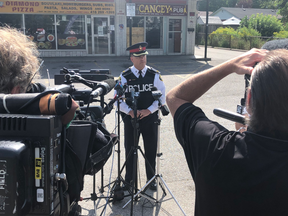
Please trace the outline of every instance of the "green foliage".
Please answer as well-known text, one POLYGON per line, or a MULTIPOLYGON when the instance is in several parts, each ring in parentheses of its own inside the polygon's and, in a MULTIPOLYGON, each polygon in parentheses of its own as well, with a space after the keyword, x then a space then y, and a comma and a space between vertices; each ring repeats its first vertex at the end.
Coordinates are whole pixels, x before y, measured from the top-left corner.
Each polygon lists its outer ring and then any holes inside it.
POLYGON ((263 44, 264 43, 260 37, 261 35, 257 30, 250 28, 245 27, 241 28, 239 28, 236 30, 230 27, 225 27, 227 28, 220 27, 209 35, 209 41, 211 46, 221 47, 232 48, 243 49, 247 50, 253 48, 253 47, 258 48, 260 48, 263 44))
POLYGON ((253 4, 253 1, 251 0, 238 0, 237 5, 237 7, 251 8, 253 4))
POLYGON ((287 22, 284 26, 283 30, 286 31, 288 31, 288 24, 287 22))
POLYGON ((288 23, 288 1, 286 0, 277 0, 275 1, 279 9, 279 14, 282 15, 282 22, 286 23, 287 21, 288 23))
POLYGON ((258 31, 263 36, 272 36, 274 32, 278 32, 282 30, 283 30, 283 25, 280 20, 279 21, 276 17, 269 15, 258 14, 256 15, 252 14, 249 19, 246 17, 241 20, 240 27, 245 27, 254 29, 258 31))
POLYGON ((277 6, 277 0, 275 1, 276 0, 270 1, 272 0, 254 0, 253 2, 254 5, 254 1, 255 1, 255 4, 259 7, 254 7, 257 8, 266 8, 271 9, 275 9, 279 8, 277 6))
POLYGON ((236 33, 234 29, 230 27, 224 27, 226 28, 222 27, 220 27, 218 28, 210 34, 235 34, 236 33))
POLYGON ((261 34, 256 30, 251 28, 243 27, 242 28, 238 28, 237 31, 237 33, 238 37, 247 38, 249 36, 261 36, 261 34))
POLYGON ((288 0, 272 0, 274 1, 268 0, 255 0, 253 1, 257 1, 261 8, 278 9, 279 9, 278 14, 280 14, 282 17, 282 22, 284 23, 288 22, 288 0))
POLYGON ((275 37, 280 38, 288 38, 288 31, 281 31, 280 32, 276 32, 272 35, 275 37))
MULTIPOLYGON (((214 12, 220 8, 223 7, 235 7, 236 4, 238 0, 209 0, 209 11, 213 11, 214 12)), ((206 11, 207 5, 207 0, 202 0, 204 1, 198 1, 198 10, 201 11, 206 11)))

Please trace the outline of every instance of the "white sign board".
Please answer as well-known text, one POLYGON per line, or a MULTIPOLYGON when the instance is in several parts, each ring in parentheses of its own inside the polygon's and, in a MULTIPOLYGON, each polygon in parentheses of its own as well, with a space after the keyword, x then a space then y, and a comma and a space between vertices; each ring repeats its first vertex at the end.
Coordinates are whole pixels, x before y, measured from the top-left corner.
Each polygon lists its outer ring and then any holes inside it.
POLYGON ((98 34, 99 36, 103 36, 104 34, 103 30, 103 26, 98 26, 98 34))
POLYGON ((135 10, 136 6, 135 8, 135 3, 126 3, 126 16, 135 16, 135 10))

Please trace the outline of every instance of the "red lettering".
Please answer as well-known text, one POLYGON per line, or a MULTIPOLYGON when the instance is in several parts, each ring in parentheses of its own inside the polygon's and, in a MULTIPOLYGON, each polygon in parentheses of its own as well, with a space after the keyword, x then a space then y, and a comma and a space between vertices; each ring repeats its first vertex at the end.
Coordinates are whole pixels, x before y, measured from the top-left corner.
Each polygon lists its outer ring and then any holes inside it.
POLYGON ((25 6, 29 6, 29 2, 25 2, 25 6))
POLYGON ((24 2, 19 2, 19 4, 18 2, 19 6, 24 6, 24 2))
POLYGON ((10 2, 8 0, 6 3, 6 6, 10 6, 10 2))

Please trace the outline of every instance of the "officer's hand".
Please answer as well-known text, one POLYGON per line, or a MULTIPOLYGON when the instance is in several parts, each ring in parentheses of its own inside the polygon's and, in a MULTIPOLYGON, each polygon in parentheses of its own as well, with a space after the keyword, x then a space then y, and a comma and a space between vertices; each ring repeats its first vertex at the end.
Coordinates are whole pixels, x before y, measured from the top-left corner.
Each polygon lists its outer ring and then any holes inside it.
POLYGON ((141 119, 151 114, 150 110, 148 109, 143 109, 145 110, 140 110, 139 113, 140 120, 141 119))
POLYGON ((134 111, 132 110, 130 110, 128 114, 132 117, 130 118, 134 118, 134 111))
MULTIPOLYGON (((130 110, 130 112, 128 114, 132 117, 130 118, 134 118, 134 110, 130 110)), ((140 114, 140 111, 138 109, 137 111, 137 115, 139 118, 140 114)))

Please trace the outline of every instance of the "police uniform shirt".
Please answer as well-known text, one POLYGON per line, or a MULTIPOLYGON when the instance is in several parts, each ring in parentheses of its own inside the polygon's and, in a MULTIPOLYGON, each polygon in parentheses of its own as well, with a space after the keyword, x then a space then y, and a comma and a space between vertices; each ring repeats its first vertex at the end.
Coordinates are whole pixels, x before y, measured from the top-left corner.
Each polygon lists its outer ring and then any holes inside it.
MULTIPOLYGON (((165 87, 164 83, 161 79, 160 77, 160 73, 155 73, 154 83, 153 84, 157 89, 161 91, 162 95, 160 98, 162 104, 165 104, 165 87)), ((126 103, 121 102, 119 106, 120 107, 120 111, 127 114, 132 110, 126 103)), ((147 109, 152 113, 153 113, 158 110, 158 101, 154 101, 147 109)), ((132 66, 130 69, 134 75, 138 78, 139 78, 139 70, 132 66)), ((124 71, 120 76, 122 85, 128 84, 126 79, 123 75, 124 71)), ((149 66, 145 65, 145 67, 141 70, 142 74, 142 77, 145 77, 147 70, 149 66)), ((128 92, 128 89, 125 91, 128 92)))

